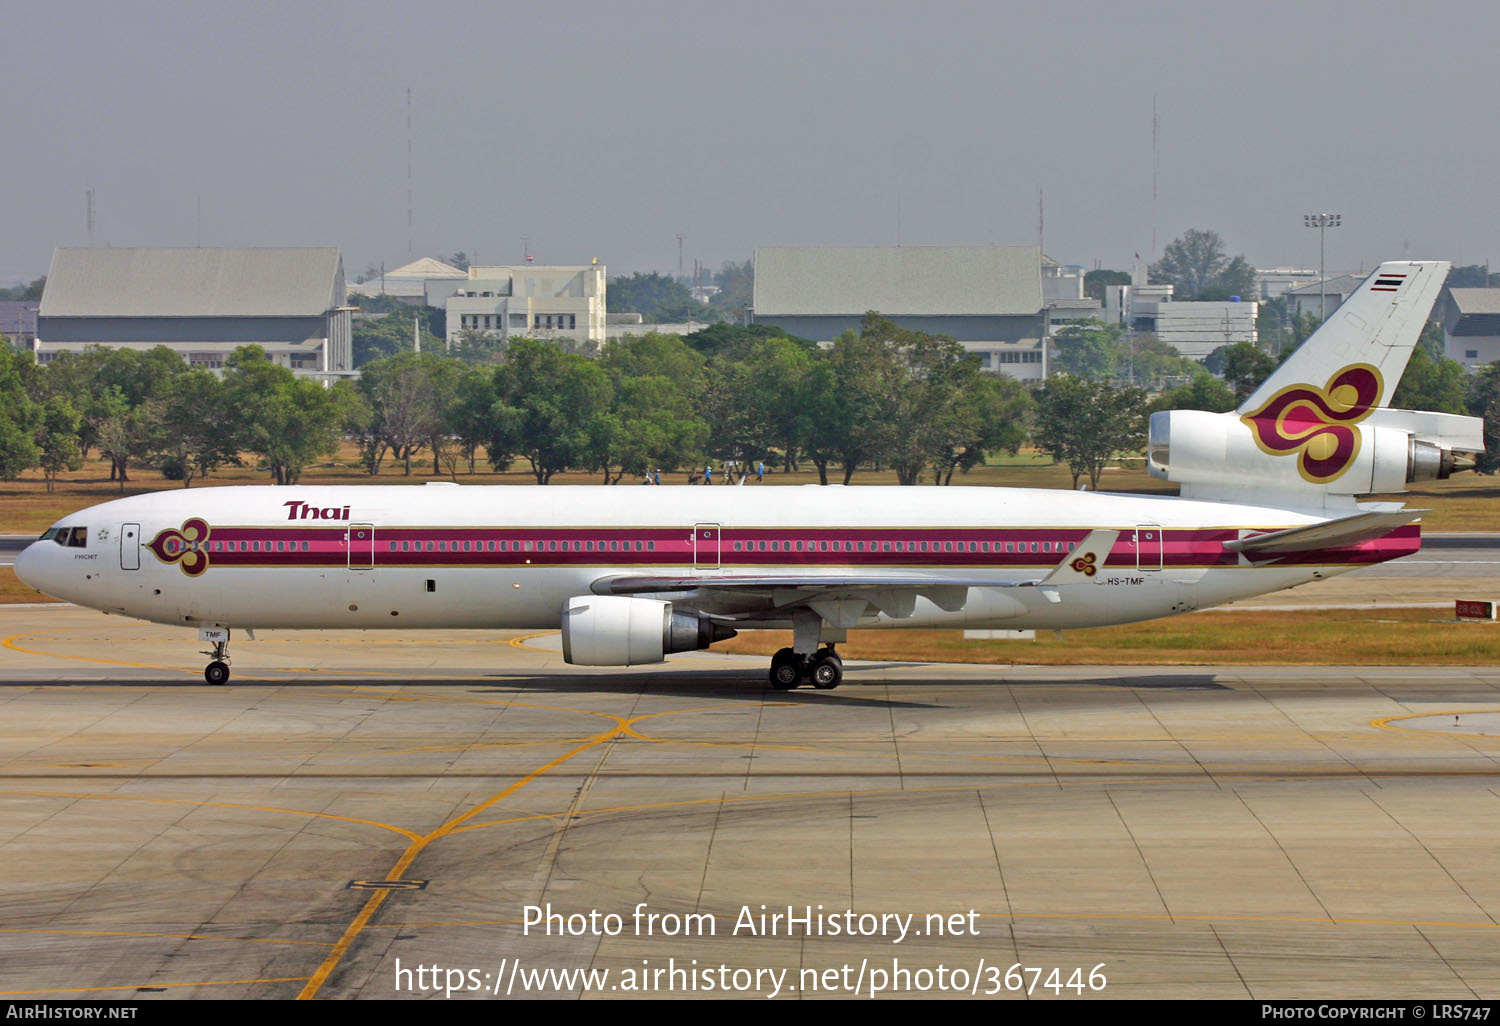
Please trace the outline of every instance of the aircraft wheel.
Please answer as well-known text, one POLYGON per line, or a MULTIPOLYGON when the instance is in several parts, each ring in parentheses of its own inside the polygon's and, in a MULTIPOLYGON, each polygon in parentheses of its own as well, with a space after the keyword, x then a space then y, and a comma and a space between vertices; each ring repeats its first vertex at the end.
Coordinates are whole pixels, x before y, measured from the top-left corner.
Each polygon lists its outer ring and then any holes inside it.
POLYGON ((217 686, 225 684, 231 675, 228 665, 222 661, 214 660, 205 668, 204 677, 208 684, 217 686))
POLYGON ((778 651, 772 658, 769 676, 771 686, 778 690, 791 690, 797 687, 802 676, 799 657, 789 648, 778 651))
POLYGON ((814 662, 811 669, 811 678, 814 688, 828 690, 838 687, 842 680, 842 663, 838 656, 830 654, 818 657, 814 662))

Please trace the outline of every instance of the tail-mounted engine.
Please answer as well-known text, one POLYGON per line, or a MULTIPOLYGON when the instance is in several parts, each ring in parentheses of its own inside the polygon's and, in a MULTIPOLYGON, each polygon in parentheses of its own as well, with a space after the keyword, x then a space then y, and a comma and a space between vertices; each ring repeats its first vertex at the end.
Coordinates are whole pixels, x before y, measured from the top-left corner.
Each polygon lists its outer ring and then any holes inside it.
POLYGON ((1329 495, 1353 495, 1400 492, 1413 482, 1445 479, 1454 471, 1472 468, 1473 460, 1466 454, 1483 451, 1483 423, 1479 418, 1383 408, 1363 411, 1363 417, 1339 420, 1337 411, 1322 419, 1296 407, 1271 417, 1183 410, 1157 412, 1151 416, 1147 467, 1152 476, 1182 484, 1184 496, 1249 498, 1261 490, 1329 495))
POLYGON ((572 597, 565 603, 562 618, 562 642, 565 662, 577 665, 626 666, 662 662, 666 654, 707 648, 713 642, 733 637, 737 632, 700 615, 674 612, 671 602, 635 597, 586 595, 572 597))

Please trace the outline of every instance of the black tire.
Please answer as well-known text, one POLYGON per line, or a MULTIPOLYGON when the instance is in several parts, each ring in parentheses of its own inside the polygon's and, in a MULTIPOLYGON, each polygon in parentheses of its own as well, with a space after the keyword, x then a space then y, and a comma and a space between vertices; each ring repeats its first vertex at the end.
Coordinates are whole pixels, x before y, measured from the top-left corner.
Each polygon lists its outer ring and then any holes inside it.
POLYGON ((784 649, 777 652, 772 659, 769 675, 769 680, 772 687, 778 690, 791 690, 797 687, 802 677, 800 659, 791 649, 784 649))
POLYGON ((207 683, 216 686, 224 685, 230 679, 230 670, 228 665, 221 661, 216 660, 208 664, 204 671, 204 676, 207 683))
POLYGON ((814 688, 822 690, 830 690, 838 687, 842 680, 843 671, 841 659, 835 655, 827 654, 817 658, 812 664, 810 677, 814 688))

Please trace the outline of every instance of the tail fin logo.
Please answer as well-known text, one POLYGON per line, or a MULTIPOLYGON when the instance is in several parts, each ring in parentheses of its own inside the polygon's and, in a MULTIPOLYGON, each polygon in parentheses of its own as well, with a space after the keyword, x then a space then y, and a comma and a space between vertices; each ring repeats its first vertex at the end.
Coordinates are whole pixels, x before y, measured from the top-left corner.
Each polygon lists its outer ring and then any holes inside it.
POLYGON ((1073 559, 1069 564, 1074 571, 1090 578, 1094 577, 1097 572, 1095 553, 1089 552, 1085 556, 1073 559))
POLYGON ((1363 440, 1358 426, 1376 407, 1383 392, 1383 380, 1377 368, 1367 364, 1355 364, 1336 372, 1323 388, 1302 384, 1289 386, 1276 392, 1261 408, 1240 418, 1250 429, 1259 448, 1270 455, 1298 454, 1298 471, 1305 480, 1315 484, 1326 484, 1342 476, 1356 460, 1363 440))

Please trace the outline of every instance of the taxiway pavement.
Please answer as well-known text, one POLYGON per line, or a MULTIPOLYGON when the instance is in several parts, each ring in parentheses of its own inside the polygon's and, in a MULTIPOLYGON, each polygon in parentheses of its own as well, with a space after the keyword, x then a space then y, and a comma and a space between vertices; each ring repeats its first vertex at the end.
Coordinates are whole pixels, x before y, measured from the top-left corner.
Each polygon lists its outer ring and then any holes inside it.
POLYGON ((127 999, 278 997, 361 998, 539 996, 744 996, 794 998, 973 993, 1007 998, 1493 998, 1500 994, 1500 789, 1500 667, 1041 668, 849 662, 845 685, 833 692, 768 690, 762 659, 690 653, 659 667, 619 671, 564 668, 558 654, 517 634, 264 633, 234 643, 234 678, 226 688, 205 686, 192 634, 57 606, 0 609, 0 848, 7 871, 0 911, 0 996, 127 999), (525 926, 527 907, 551 907, 554 927, 525 926))

